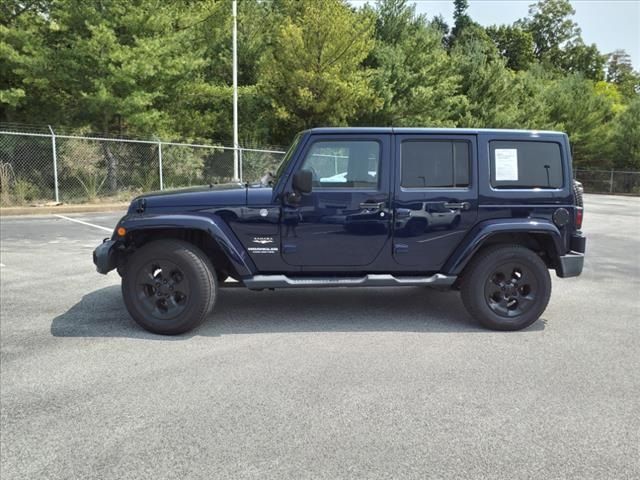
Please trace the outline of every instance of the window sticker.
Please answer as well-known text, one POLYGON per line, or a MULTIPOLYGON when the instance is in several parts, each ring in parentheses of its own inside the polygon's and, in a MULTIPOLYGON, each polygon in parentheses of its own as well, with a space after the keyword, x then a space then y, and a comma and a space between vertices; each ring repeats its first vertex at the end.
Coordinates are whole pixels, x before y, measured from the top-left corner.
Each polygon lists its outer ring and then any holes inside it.
POLYGON ((518 155, 517 149, 495 149, 495 181, 518 181, 518 155))

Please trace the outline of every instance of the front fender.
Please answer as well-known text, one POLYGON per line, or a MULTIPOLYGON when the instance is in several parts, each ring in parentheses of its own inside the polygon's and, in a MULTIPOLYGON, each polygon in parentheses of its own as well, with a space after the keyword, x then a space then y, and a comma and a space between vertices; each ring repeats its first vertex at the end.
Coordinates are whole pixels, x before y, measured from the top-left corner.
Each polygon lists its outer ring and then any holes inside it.
POLYGON ((478 223, 475 227, 473 227, 447 261, 443 267, 442 272, 451 275, 459 275, 473 256, 491 236, 503 233, 532 233, 548 235, 553 241, 556 253, 559 255, 564 251, 562 236, 558 228, 548 220, 527 218, 515 219, 490 220, 478 223))
MULTIPOLYGON (((235 235, 224 221, 216 215, 176 214, 138 214, 124 216, 115 228, 124 227, 128 234, 138 231, 157 229, 167 230, 172 229, 192 229, 202 231, 214 239, 226 255, 240 277, 249 277, 255 274, 257 270, 252 260, 235 235)), ((114 233, 114 240, 117 239, 114 233)))

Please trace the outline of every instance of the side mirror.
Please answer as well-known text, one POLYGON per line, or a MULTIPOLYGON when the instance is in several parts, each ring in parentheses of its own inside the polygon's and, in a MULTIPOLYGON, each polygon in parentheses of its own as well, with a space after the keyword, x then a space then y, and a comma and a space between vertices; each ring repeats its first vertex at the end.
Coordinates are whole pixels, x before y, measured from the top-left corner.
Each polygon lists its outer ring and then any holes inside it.
POLYGON ((311 193, 312 189, 313 176, 311 170, 301 169, 295 173, 292 180, 292 184, 293 188, 297 193, 306 194, 311 193))

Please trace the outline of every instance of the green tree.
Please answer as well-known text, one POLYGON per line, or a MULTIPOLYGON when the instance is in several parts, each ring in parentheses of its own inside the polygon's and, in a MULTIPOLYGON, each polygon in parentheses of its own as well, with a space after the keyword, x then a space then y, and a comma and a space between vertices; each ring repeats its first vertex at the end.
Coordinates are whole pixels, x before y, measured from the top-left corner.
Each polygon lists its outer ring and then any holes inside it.
POLYGON ((636 96, 624 111, 618 115, 613 123, 612 129, 613 159, 615 168, 623 169, 640 170, 640 96, 636 96))
POLYGON ((635 99, 640 92, 640 73, 634 71, 631 61, 631 57, 624 50, 620 49, 611 53, 608 58, 607 67, 606 80, 616 85, 624 97, 631 100, 635 99))
POLYGON ((540 0, 535 4, 531 5, 529 9, 529 18, 519 23, 532 34, 535 47, 535 56, 541 60, 546 59, 557 65, 563 49, 566 44, 576 41, 580 36, 580 29, 571 17, 576 13, 568 0, 540 0))
POLYGON ((375 38, 386 44, 396 44, 400 43, 408 37, 415 30, 416 20, 420 21, 424 19, 416 19, 415 10, 415 4, 409 4, 407 0, 377 0, 376 5, 375 38))
POLYGON ((381 102, 379 109, 366 108, 357 119, 357 123, 371 125, 419 126, 424 125, 453 125, 453 119, 464 101, 458 92, 459 79, 453 70, 450 60, 442 43, 443 31, 431 23, 423 15, 416 15, 414 6, 405 0, 381 0, 377 2, 375 14, 377 18, 375 32, 376 44, 366 63, 372 70, 372 83, 376 96, 381 102))
POLYGON ((373 47, 373 23, 370 18, 354 11, 340 0, 320 0, 312 2, 300 2, 298 13, 284 19, 273 40, 273 45, 261 60, 259 90, 268 100, 271 108, 268 114, 273 139, 285 143, 289 141, 295 131, 314 126, 329 125, 344 125, 366 104, 376 104, 368 74, 361 65, 373 47))
POLYGON ((492 26, 486 29, 488 35, 494 42, 498 50, 505 59, 507 67, 513 70, 519 71, 528 69, 535 59, 534 50, 534 43, 532 33, 527 31, 516 25, 512 26, 504 25, 492 26))
POLYGON ((47 77, 36 77, 29 74, 33 69, 44 71, 46 58, 44 52, 48 31, 47 20, 49 2, 41 1, 23 2, 15 0, 8 0, 0 4, 0 121, 32 121, 38 118, 38 111, 47 116, 54 115, 60 109, 50 108, 50 102, 40 102, 39 109, 34 109, 31 99, 44 99, 49 91, 49 81, 47 77), (22 111, 27 114, 22 116, 22 111))
POLYGON ((610 146, 608 133, 613 115, 613 100, 607 95, 602 94, 597 91, 594 83, 579 74, 574 74, 562 78, 550 84, 545 91, 546 102, 550 105, 549 116, 557 129, 567 132, 572 143, 574 160, 577 166, 592 166, 610 167, 610 146))
POLYGON ((531 34, 534 42, 534 52, 537 59, 566 73, 581 73, 588 78, 596 81, 603 78, 603 70, 605 62, 605 56, 601 55, 595 45, 585 45, 581 37, 581 30, 573 19, 575 11, 568 0, 541 0, 530 6, 528 18, 516 23, 531 34))
POLYGON ((466 99, 466 106, 457 122, 459 126, 470 127, 513 127, 515 123, 514 119, 517 109, 512 83, 514 78, 513 73, 506 69, 504 62, 492 41, 480 26, 472 26, 466 28, 458 38, 454 47, 451 52, 451 57, 461 81, 461 91, 466 99))
POLYGON ((566 48, 560 60, 560 65, 563 71, 570 73, 582 73, 585 77, 595 81, 604 79, 604 69, 606 60, 606 56, 600 53, 595 44, 585 45, 581 39, 566 48))
POLYGON ((468 7, 468 0, 454 0, 454 10, 453 15, 454 23, 451 34, 451 38, 450 42, 452 45, 462 32, 462 31, 473 23, 470 17, 467 13, 468 7))

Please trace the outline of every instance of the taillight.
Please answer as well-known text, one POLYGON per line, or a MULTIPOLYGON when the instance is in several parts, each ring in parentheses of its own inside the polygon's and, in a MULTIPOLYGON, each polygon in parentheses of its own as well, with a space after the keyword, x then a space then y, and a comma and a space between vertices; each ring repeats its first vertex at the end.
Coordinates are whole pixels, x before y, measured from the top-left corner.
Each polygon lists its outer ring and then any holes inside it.
POLYGON ((576 207, 576 229, 580 230, 582 228, 583 218, 583 208, 581 207, 576 207))

